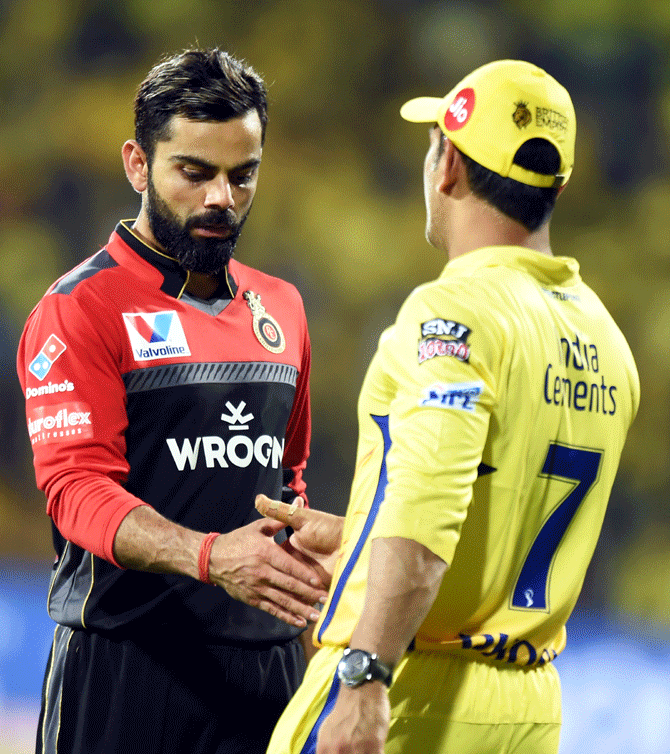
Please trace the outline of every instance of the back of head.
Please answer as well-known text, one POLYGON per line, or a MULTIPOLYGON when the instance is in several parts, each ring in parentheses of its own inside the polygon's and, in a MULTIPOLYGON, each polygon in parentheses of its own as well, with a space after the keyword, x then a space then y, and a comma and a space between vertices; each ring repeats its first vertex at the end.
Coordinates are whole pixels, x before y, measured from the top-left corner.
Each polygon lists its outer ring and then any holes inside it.
POLYGON ((560 187, 566 184, 573 169, 576 125, 574 108, 569 94, 554 78, 538 67, 524 61, 500 60, 480 67, 467 76, 443 98, 421 97, 408 101, 401 110, 402 117, 413 122, 436 122, 444 134, 465 157, 470 187, 475 194, 530 230, 535 230, 550 216, 560 187))
POLYGON ((217 48, 203 50, 192 49, 164 58, 148 74, 138 89, 135 101, 135 138, 151 161, 157 141, 169 139, 171 118, 178 116, 193 120, 220 122, 242 115, 254 109, 258 112, 264 139, 267 122, 267 92, 262 78, 248 65, 217 48))

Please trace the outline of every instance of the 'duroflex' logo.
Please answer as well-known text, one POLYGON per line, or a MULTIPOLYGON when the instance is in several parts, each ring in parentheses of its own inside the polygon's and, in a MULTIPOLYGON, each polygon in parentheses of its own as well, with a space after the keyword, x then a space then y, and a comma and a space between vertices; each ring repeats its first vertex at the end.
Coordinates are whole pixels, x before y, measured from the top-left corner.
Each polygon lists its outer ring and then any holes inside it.
POLYGON ((135 360, 142 361, 190 356, 190 351, 182 325, 176 312, 172 311, 146 313, 123 313, 123 319, 129 337, 135 360))

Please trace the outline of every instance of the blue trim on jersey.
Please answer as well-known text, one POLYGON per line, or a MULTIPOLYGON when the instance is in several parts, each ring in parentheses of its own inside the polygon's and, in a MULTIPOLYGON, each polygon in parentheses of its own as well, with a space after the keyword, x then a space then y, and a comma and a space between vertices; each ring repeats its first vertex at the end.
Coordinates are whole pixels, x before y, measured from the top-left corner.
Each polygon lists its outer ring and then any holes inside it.
POLYGON ((323 633, 330 624, 347 581, 367 540, 377 515, 380 505, 384 498, 387 481, 387 475, 386 458, 392 443, 389 430, 389 415, 383 416, 370 415, 381 431, 384 444, 383 456, 380 470, 378 483, 373 501, 360 537, 339 579, 330 602, 329 608, 318 634, 318 640, 321 641, 323 633))
POLYGON ((331 712, 336 702, 340 686, 339 678, 335 675, 334 679, 323 709, 313 727, 303 747, 299 754, 316 754, 317 738, 319 732, 322 725, 331 712))

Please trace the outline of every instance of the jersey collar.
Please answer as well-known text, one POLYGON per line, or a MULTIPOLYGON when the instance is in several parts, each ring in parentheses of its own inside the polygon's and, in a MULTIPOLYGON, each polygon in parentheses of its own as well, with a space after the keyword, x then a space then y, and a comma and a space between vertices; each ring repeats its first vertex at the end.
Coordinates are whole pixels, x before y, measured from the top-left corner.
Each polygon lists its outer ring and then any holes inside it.
MULTIPOLYGON (((160 288, 166 294, 178 299, 184 295, 189 273, 180 265, 176 259, 161 251, 155 249, 149 245, 136 234, 132 228, 133 219, 118 222, 115 231, 122 241, 134 252, 158 270, 163 275, 163 283, 160 288)), ((238 286, 226 265, 225 272, 225 278, 226 284, 218 298, 234 298, 237 292, 238 286)))
POLYGON ((440 277, 447 276, 452 272, 472 271, 487 267, 507 267, 524 270, 543 283, 556 285, 567 286, 575 285, 581 281, 579 273, 579 263, 574 258, 559 256, 552 256, 522 247, 512 246, 497 246, 482 248, 462 255, 448 262, 440 277))

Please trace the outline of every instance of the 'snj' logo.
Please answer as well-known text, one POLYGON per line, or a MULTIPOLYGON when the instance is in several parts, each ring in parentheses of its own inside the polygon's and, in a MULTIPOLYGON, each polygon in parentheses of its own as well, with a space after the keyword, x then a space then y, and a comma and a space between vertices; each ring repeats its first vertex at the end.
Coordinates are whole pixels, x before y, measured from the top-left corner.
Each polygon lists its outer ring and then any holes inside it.
POLYGON ((135 361, 142 361, 190 356, 190 350, 179 318, 176 312, 171 311, 148 313, 123 313, 123 319, 131 344, 135 361))

